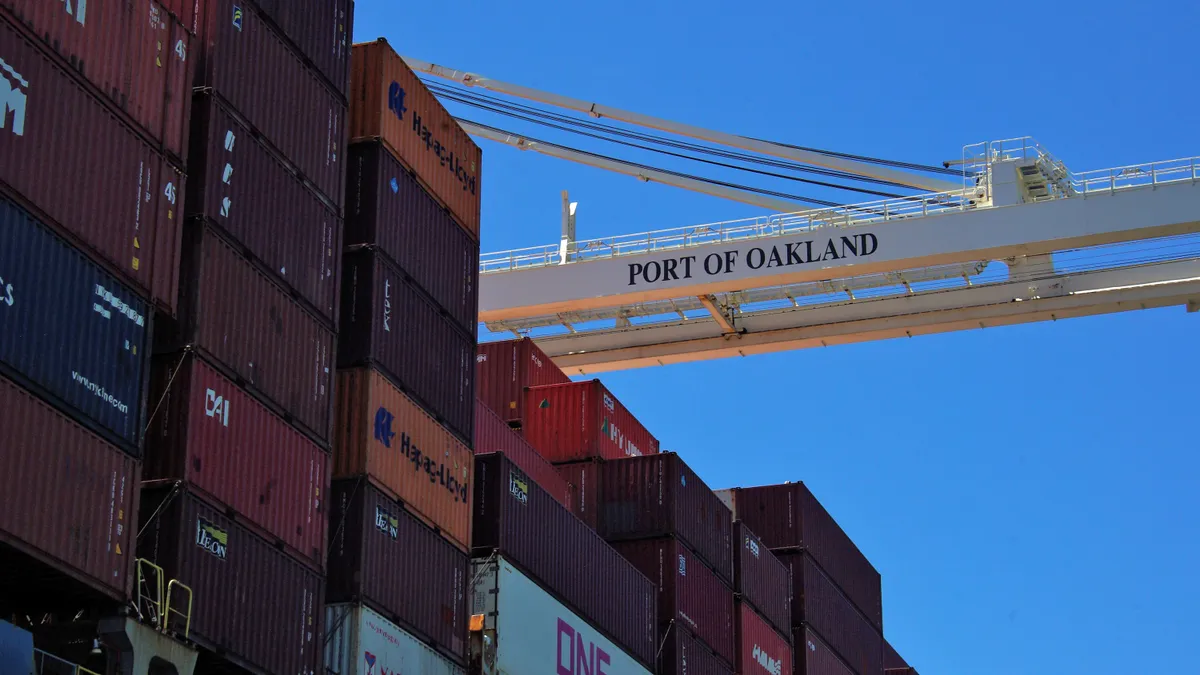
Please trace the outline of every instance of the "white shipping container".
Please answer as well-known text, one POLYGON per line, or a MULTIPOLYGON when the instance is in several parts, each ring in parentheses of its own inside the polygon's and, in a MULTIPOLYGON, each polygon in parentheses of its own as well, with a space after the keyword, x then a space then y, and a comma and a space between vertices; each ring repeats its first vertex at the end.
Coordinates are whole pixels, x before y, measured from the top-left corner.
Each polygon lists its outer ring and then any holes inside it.
POLYGON ((464 670, 369 608, 353 604, 339 604, 326 606, 325 627, 327 632, 324 660, 328 675, 463 675, 464 670))
POLYGON ((651 675, 649 671, 633 658, 504 559, 498 557, 473 563, 473 585, 471 602, 474 628, 479 615, 483 616, 483 636, 471 635, 471 663, 481 663, 481 675, 651 675))

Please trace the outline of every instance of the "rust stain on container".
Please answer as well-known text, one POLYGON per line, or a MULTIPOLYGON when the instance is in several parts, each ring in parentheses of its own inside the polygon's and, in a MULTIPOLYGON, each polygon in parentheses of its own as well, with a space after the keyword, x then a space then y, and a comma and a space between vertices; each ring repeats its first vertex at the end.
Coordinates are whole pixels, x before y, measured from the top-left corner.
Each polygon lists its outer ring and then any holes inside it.
POLYGON ((738 648, 737 672, 743 675, 786 675, 793 671, 793 663, 792 638, 790 628, 781 633, 777 631, 749 605, 738 601, 736 613, 736 636, 738 648))
POLYGON ((524 391, 525 418, 521 433, 540 454, 555 463, 597 458, 616 459, 659 453, 659 441, 597 380, 532 387, 524 391))
POLYGON ((811 627, 856 673, 880 673, 883 669, 884 648, 882 634, 835 584, 827 573, 806 552, 778 554, 779 560, 789 567, 795 589, 792 610, 793 624, 811 627))
POLYGON ((787 634, 792 626, 791 612, 793 592, 792 579, 788 566, 782 563, 753 532, 743 521, 735 521, 733 529, 734 541, 734 591, 739 594, 742 600, 755 608, 779 632, 787 634))
POLYGON ((522 339, 480 343, 477 352, 477 396, 506 422, 521 424, 525 417, 524 390, 528 387, 571 383, 570 378, 558 368, 532 339, 522 339))
POLYGON ((517 432, 512 429, 481 401, 477 401, 474 432, 474 451, 479 454, 498 452, 508 457, 514 464, 528 475, 552 497, 569 509, 572 509, 572 491, 566 480, 557 472, 555 467, 538 454, 517 432))

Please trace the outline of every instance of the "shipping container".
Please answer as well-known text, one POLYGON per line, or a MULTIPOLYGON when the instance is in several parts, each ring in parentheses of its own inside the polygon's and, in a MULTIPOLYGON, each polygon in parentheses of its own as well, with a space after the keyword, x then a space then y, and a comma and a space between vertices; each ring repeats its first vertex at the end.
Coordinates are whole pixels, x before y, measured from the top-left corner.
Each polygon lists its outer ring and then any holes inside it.
MULTIPOLYGON (((0 192, 33 209, 39 219, 49 222, 84 245, 167 312, 173 314, 178 288, 181 219, 177 210, 184 196, 183 175, 119 117, 18 29, 0 15, 0 44, 5 44, 5 67, 0 69, 0 85, 4 90, 4 114, 0 116, 0 192)), ((62 3, 47 3, 60 9, 62 3)))
POLYGON ((336 322, 342 225, 342 219, 316 192, 294 175, 292 169, 260 139, 256 137, 227 105, 211 95, 196 95, 193 116, 191 189, 185 211, 190 216, 204 217, 241 245, 243 254, 257 262, 328 320, 336 322))
POLYGON ((474 452, 481 454, 496 452, 504 454, 520 469, 551 496, 569 509, 573 508, 571 487, 553 466, 534 450, 516 431, 512 429, 487 406, 481 401, 477 399, 474 427, 474 452))
POLYGON ((193 345, 230 371, 242 383, 273 404, 288 421, 300 425, 321 444, 329 441, 332 417, 332 355, 335 339, 332 330, 242 256, 208 226, 192 226, 188 233, 188 249, 183 274, 190 286, 181 299, 181 320, 177 326, 166 327, 156 335, 156 349, 159 353, 175 351, 184 344, 193 345))
POLYGON ((343 368, 361 365, 375 365, 403 390, 465 442, 471 443, 474 415, 474 372, 475 336, 464 332, 449 319, 385 257, 367 248, 344 256, 338 365, 343 368))
POLYGON ((413 636, 368 607, 354 604, 331 604, 325 608, 325 675, 463 675, 464 670, 413 636))
POLYGON ((9 507, 0 509, 0 540, 81 582, 118 602, 129 598, 132 546, 140 476, 138 462, 38 399, 9 379, 0 378, 0 467, 0 491, 9 507))
POLYGON ((616 398, 598 379, 565 384, 531 387, 524 391, 525 418, 522 425, 522 434, 542 456, 554 463, 596 458, 618 459, 659 453, 659 442, 616 398))
POLYGON ((334 481, 331 500, 331 540, 328 567, 329 601, 365 603, 389 620, 434 646, 455 663, 464 664, 466 656, 468 556, 435 531, 427 527, 367 480, 358 479, 334 481))
POLYGON ((595 675, 651 675, 636 658, 614 643, 584 618, 570 609, 503 557, 490 557, 485 560, 474 560, 472 567, 471 613, 476 623, 472 627, 470 657, 473 671, 484 675, 595 675))
POLYGON ((529 387, 571 383, 570 378, 557 367, 531 338, 480 343, 477 352, 477 382, 476 387, 479 398, 507 422, 519 425, 525 418, 524 391, 529 387))
POLYGON ((194 39, 182 22, 154 0, 128 0, 124 2, 47 2, 43 0, 7 0, 4 4, 46 49, 56 52, 63 60, 62 64, 88 80, 110 105, 126 114, 130 122, 153 141, 154 146, 186 166, 187 146, 193 59, 189 58, 194 39))
POLYGON ((201 32, 204 38, 196 71, 195 87, 209 89, 226 101, 293 164, 334 207, 340 208, 343 199, 345 172, 343 152, 346 144, 346 110, 343 98, 333 91, 317 73, 309 69, 301 57, 277 30, 264 21, 253 4, 234 0, 208 0, 204 3, 205 25, 201 32))
POLYGON ((177 486, 143 491, 137 555, 162 567, 166 578, 177 580, 192 590, 189 639, 242 667, 270 673, 314 673, 321 667, 322 651, 323 576, 269 543, 205 502, 187 488, 177 486))
POLYGON ((794 643, 795 675, 857 675, 811 628, 803 627, 797 627, 792 630, 794 643))
POLYGON ((738 602, 736 611, 737 671, 740 675, 789 675, 793 669, 792 638, 790 628, 780 633, 749 605, 743 602, 738 602))
POLYGON ((284 34, 327 80, 344 99, 349 85, 350 39, 354 6, 352 0, 321 0, 317 2, 300 3, 295 0, 256 0, 255 4, 284 34))
POLYGON ((789 568, 777 558, 743 521, 735 521, 733 530, 735 550, 734 557, 734 591, 742 601, 752 606, 779 632, 789 635, 792 625, 791 610, 793 593, 792 578, 789 568))
POLYGON ((920 675, 914 668, 908 667, 901 667, 897 668, 884 668, 884 675, 920 675))
POLYGON ((422 188, 405 167, 376 140, 350 145, 346 211, 346 245, 375 245, 396 264, 466 331, 475 333, 478 323, 479 243, 457 226, 448 212, 422 188))
POLYGON ((159 356, 154 362, 151 392, 159 411, 148 430, 144 480, 182 480, 246 519, 267 539, 286 545, 294 554, 319 570, 324 569, 328 519, 325 505, 330 477, 330 457, 318 446, 200 358, 187 354, 159 356))
POLYGON ((475 497, 472 546, 474 557, 486 557, 494 553, 503 556, 578 614, 589 619, 592 624, 645 665, 654 664, 657 622, 655 588, 651 581, 539 486, 501 453, 476 456, 475 497))
POLYGON ((909 668, 910 666, 889 641, 884 639, 884 666, 885 670, 900 669, 909 668))
POLYGON ((681 539, 727 586, 733 583, 732 519, 730 510, 675 452, 603 462, 598 465, 599 516, 598 531, 607 541, 673 536, 681 539))
POLYGON ((839 587, 871 621, 879 631, 883 631, 881 576, 874 567, 802 481, 778 485, 722 490, 717 493, 734 512, 734 517, 742 520, 772 549, 795 550, 807 550, 839 587))
POLYGON ((804 552, 777 554, 782 563, 788 566, 793 580, 794 591, 792 612, 793 624, 810 626, 859 675, 882 672, 884 649, 882 636, 871 622, 838 588, 830 578, 814 561, 813 557, 804 552))
POLYGON ((735 669, 679 623, 677 622, 665 628, 665 633, 660 640, 662 647, 660 651, 657 671, 658 675, 734 675, 735 669))
POLYGON ((598 479, 598 471, 601 460, 585 460, 577 462, 563 463, 553 465, 557 473, 567 484, 571 494, 572 502, 570 508, 576 516, 594 530, 598 527, 599 518, 598 479))
POLYGON ((358 368, 340 371, 337 377, 336 423, 334 444, 335 474, 340 479, 366 474, 408 509, 466 551, 470 545, 470 503, 474 457, 471 449, 374 369, 358 368))
POLYGON ((430 194, 443 204, 473 239, 478 240, 480 231, 481 151, 467 133, 384 39, 353 45, 351 61, 350 136, 353 141, 381 139, 395 157, 407 166, 430 194))
POLYGON ((91 428, 134 455, 140 455, 146 359, 150 341, 150 306, 74 247, 35 221, 28 212, 0 197, 0 227, 6 239, 0 247, 0 353, 0 370, 69 410, 91 428))

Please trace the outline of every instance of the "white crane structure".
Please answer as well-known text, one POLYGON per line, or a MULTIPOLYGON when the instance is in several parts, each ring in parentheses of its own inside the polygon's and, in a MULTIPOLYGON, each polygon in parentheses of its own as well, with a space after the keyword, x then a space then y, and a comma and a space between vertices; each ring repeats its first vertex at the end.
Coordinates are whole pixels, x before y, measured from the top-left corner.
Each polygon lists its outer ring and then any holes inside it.
POLYGON ((610 170, 782 211, 780 215, 580 241, 574 240, 574 206, 563 242, 481 256, 480 320, 492 331, 522 334, 541 329, 538 344, 570 375, 1086 316, 1176 305, 1200 311, 1200 156, 1076 173, 1030 138, 983 143, 963 148, 961 184, 844 158, 693 127, 505 83, 407 58, 416 71, 580 112, 934 192, 835 208, 799 209, 793 203, 681 180, 677 176, 623 166, 477 124, 467 126, 471 134, 610 170))

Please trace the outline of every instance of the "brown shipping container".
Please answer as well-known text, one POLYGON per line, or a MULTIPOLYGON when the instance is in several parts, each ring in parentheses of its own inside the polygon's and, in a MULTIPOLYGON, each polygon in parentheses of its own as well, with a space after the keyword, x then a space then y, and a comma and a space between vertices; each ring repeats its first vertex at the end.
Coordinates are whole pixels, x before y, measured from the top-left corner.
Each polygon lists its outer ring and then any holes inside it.
POLYGON ((366 249, 344 256, 338 367, 374 364, 405 392, 465 442, 471 442, 474 417, 474 370, 475 336, 462 331, 450 320, 388 260, 376 251, 366 249))
POLYGON ((428 642, 457 663, 465 664, 467 621, 467 573, 469 557, 408 513, 401 506, 365 479, 335 480, 332 491, 332 509, 328 585, 330 602, 363 602, 393 622, 428 642))
POLYGON ((598 531, 607 541, 674 536, 683 540, 700 559, 729 586, 733 581, 732 518, 730 510, 675 452, 603 462, 598 467, 599 514, 598 531))
POLYGON ((379 142, 370 141, 350 145, 346 213, 346 245, 374 245, 390 258, 467 332, 477 332, 478 318, 479 243, 457 226, 447 211, 426 192, 403 166, 379 142))
POLYGON ((659 441, 597 379, 566 384, 532 387, 524 391, 525 419, 522 426, 522 435, 543 457, 555 463, 597 458, 616 459, 655 454, 659 453, 659 441))
POLYGON ((79 580, 115 600, 122 601, 129 597, 132 553, 131 536, 137 530, 134 520, 138 499, 139 462, 66 417, 8 379, 0 378, 0 469, 0 491, 8 505, 0 510, 0 539, 79 580))
POLYGON ((778 485, 722 490, 717 493, 733 510, 735 518, 743 520, 771 549, 807 550, 841 589, 881 632, 883 628, 881 576, 802 481, 778 485))
POLYGON ((169 313, 173 314, 178 290, 181 218, 175 209, 183 198, 183 175, 60 66, 5 19, 0 16, 0 44, 5 44, 5 68, 0 70, 0 86, 6 87, 4 114, 0 118, 0 190, 30 208, 39 219, 51 223, 87 247, 169 313))
POLYGON ((227 102, 292 163, 336 208, 342 205, 345 174, 343 159, 346 141, 345 106, 341 97, 329 88, 321 77, 309 69, 289 43, 261 18, 252 4, 236 0, 206 0, 206 24, 201 34, 205 37, 195 80, 196 87, 210 89, 227 102))
POLYGON ((181 333, 156 339, 164 351, 174 351, 181 343, 194 345, 231 371, 248 386, 274 404, 288 421, 297 423, 321 443, 328 443, 331 429, 333 374, 331 368, 334 333, 206 226, 189 227, 189 250, 183 274, 191 286, 181 300, 181 333))
POLYGON ((270 149, 248 129, 229 108, 211 95, 196 95, 194 113, 191 184, 186 212, 190 216, 203 216, 244 247, 242 252, 260 263, 280 282, 292 289, 329 321, 336 321, 342 229, 342 219, 270 149))
POLYGON ((729 663, 735 662, 736 652, 734 636, 733 597, 732 590, 685 545, 675 538, 661 538, 651 540, 612 542, 613 548, 656 584, 658 589, 658 615, 661 625, 673 620, 682 624, 729 663))
POLYGON ((481 150, 385 40, 381 38, 374 42, 354 45, 352 52, 350 108, 350 136, 353 141, 380 138, 396 157, 409 168, 430 193, 449 210, 456 220, 475 240, 479 240, 480 214, 481 150))
POLYGON ((479 398, 507 422, 521 423, 524 418, 524 390, 528 387, 571 383, 570 378, 557 367, 531 338, 479 343, 477 359, 477 390, 479 398))
POLYGON ((598 469, 602 460, 584 460, 584 461, 553 465, 558 474, 568 485, 571 492, 572 500, 571 510, 580 519, 593 529, 597 529, 599 516, 598 483, 598 469))
POLYGON ((350 46, 353 6, 352 0, 321 0, 317 2, 298 2, 294 0, 256 0, 255 4, 266 14, 299 49, 306 59, 310 60, 340 95, 345 97, 349 82, 350 46))
POLYGON ((655 588, 652 582, 499 452, 476 456, 476 485, 472 544, 474 557, 486 557, 494 552, 503 556, 545 587, 571 608, 649 668, 655 663, 657 624, 655 588))
POLYGON ((793 623, 807 625, 817 632, 850 667, 861 675, 868 673, 880 673, 883 669, 883 639, 877 628, 860 612, 806 552, 777 554, 780 560, 789 567, 795 589, 792 611, 793 623))
POLYGON ((334 447, 335 477, 346 478, 366 474, 417 515, 466 551, 470 544, 470 503, 474 457, 470 448, 447 430, 410 398, 406 396, 381 374, 373 369, 359 368, 339 371, 337 378, 336 421, 334 447))
POLYGON ((557 472, 556 468, 539 455, 518 433, 512 429, 482 402, 477 400, 474 430, 474 451, 479 454, 498 452, 506 456, 550 495, 568 509, 572 509, 572 491, 566 480, 557 472))
POLYGON ((330 457, 319 447, 202 360, 187 354, 158 357, 153 364, 152 399, 161 409, 148 434, 144 476, 146 480, 183 480, 245 518, 266 538, 286 545, 299 557, 318 569, 324 569, 328 519, 325 506, 329 481, 330 457))
POLYGON ((240 666, 270 673, 318 673, 322 663, 321 620, 324 608, 324 579, 315 571, 254 534, 183 487, 143 490, 137 555, 161 566, 167 579, 175 579, 192 590, 189 638, 209 650, 220 650, 224 658, 240 666))
POLYGON ((734 591, 744 601, 752 606, 778 631, 787 634, 792 626, 791 612, 793 592, 792 579, 788 566, 782 563, 751 530, 743 521, 735 521, 733 529, 735 551, 734 556, 734 591))
POLYGON ((658 675, 734 675, 734 668, 715 653, 711 649, 678 623, 670 625, 666 630, 666 634, 660 641, 662 645, 659 658, 658 675))
POLYGON ((884 664, 885 670, 900 669, 911 667, 886 638, 884 641, 884 664))
POLYGON ((820 637, 809 628, 803 627, 793 628, 794 652, 795 663, 794 670, 795 675, 857 675, 820 637))
POLYGON ((737 672, 741 675, 789 675, 793 669, 793 661, 792 640, 790 628, 780 634, 748 604, 738 601, 736 612, 736 638, 738 647, 737 672))

